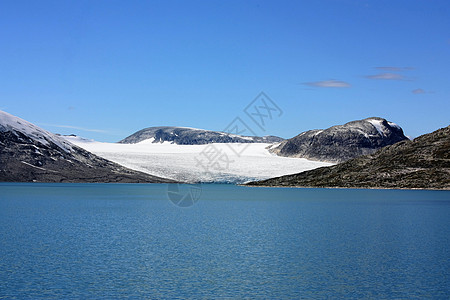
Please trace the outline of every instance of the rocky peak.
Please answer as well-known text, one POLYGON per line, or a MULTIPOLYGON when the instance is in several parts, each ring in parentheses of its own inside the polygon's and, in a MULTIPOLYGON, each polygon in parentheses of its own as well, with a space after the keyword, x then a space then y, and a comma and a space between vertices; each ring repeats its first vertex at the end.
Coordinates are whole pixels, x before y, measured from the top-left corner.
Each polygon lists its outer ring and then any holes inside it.
POLYGON ((274 143, 283 141, 284 139, 274 136, 266 136, 262 137, 252 136, 243 136, 223 132, 183 127, 160 126, 162 127, 151 127, 143 129, 135 133, 120 141, 119 143, 131 144, 143 142, 159 143, 168 142, 183 145, 191 145, 215 143, 274 143))
POLYGON ((280 145, 272 150, 276 154, 282 156, 308 158, 306 159, 334 162, 341 162, 363 155, 370 154, 381 148, 398 142, 407 139, 400 126, 383 118, 376 117, 372 117, 361 120, 352 121, 342 125, 335 126, 322 130, 312 130, 304 132, 292 138, 282 142, 280 145))

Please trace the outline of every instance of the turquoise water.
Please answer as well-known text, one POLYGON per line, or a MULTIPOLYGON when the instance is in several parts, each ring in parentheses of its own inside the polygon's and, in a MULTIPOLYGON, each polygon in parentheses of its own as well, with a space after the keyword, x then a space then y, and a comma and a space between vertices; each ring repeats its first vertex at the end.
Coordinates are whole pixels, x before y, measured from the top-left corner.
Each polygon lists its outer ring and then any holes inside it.
POLYGON ((176 207, 167 197, 167 185, 101 184, 0 184, 0 298, 137 298, 389 298, 450 298, 450 192, 440 191, 355 190, 250 188, 227 185, 203 185, 201 199, 189 208, 176 207))

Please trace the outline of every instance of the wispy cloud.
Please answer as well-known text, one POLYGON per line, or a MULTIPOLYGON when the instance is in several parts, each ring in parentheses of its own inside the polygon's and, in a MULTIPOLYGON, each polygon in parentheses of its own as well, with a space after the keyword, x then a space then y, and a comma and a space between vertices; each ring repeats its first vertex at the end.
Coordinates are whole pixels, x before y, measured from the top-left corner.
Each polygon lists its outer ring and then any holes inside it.
POLYGON ((412 67, 399 67, 387 66, 383 66, 381 67, 374 67, 377 69, 387 71, 399 72, 404 71, 414 70, 414 68, 412 67))
POLYGON ((369 75, 365 76, 365 78, 377 80, 406 80, 407 78, 401 74, 393 73, 382 73, 374 75, 369 75))
POLYGON ((325 80, 327 81, 308 82, 304 83, 304 85, 306 85, 314 87, 339 88, 347 88, 351 87, 351 84, 343 81, 333 80, 325 80))
POLYGON ((412 67, 405 67, 385 66, 374 67, 378 70, 386 71, 387 72, 371 75, 367 75, 364 77, 368 79, 379 80, 409 80, 407 81, 413 80, 399 73, 406 71, 414 70, 414 68, 412 67))
POLYGON ((432 91, 427 91, 421 88, 418 88, 411 91, 414 94, 433 94, 436 92, 432 91))
POLYGON ((53 124, 39 123, 39 125, 46 126, 61 128, 73 129, 78 130, 89 132, 106 133, 108 133, 108 131, 99 129, 91 129, 75 126, 67 125, 53 124))

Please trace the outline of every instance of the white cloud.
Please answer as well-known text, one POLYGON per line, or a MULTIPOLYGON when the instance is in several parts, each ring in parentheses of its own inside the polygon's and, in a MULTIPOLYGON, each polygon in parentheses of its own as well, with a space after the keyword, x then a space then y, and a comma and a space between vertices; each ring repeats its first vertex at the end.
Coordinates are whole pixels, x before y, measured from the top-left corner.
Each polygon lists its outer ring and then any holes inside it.
POLYGON ((392 73, 382 73, 374 75, 370 75, 364 76, 369 79, 382 80, 406 80, 406 77, 400 74, 392 73))
POLYGON ((431 93, 429 92, 428 92, 420 88, 418 88, 411 91, 413 92, 411 93, 416 94, 420 94, 431 93))
POLYGON ((411 67, 397 67, 389 66, 385 66, 383 67, 376 67, 376 69, 387 71, 391 71, 398 72, 412 70, 415 68, 411 67))
POLYGON ((65 128, 78 130, 90 132, 105 133, 109 133, 105 130, 97 129, 91 129, 80 127, 68 125, 50 124, 41 123, 38 125, 47 126, 61 128, 65 128))
POLYGON ((351 87, 351 84, 343 81, 333 80, 325 80, 327 81, 308 82, 303 84, 310 86, 317 87, 322 87, 343 88, 347 88, 351 87))

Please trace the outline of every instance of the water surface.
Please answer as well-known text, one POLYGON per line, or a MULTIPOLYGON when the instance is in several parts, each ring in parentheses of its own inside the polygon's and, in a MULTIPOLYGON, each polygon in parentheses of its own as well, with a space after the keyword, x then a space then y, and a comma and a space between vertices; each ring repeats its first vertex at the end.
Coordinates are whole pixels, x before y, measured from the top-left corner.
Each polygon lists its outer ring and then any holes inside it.
POLYGON ((230 185, 204 185, 200 200, 190 208, 179 208, 167 199, 167 185, 109 184, 0 184, 0 298, 120 298, 124 297, 147 298, 284 298, 449 298, 450 291, 450 191, 435 191, 249 188, 230 185))

